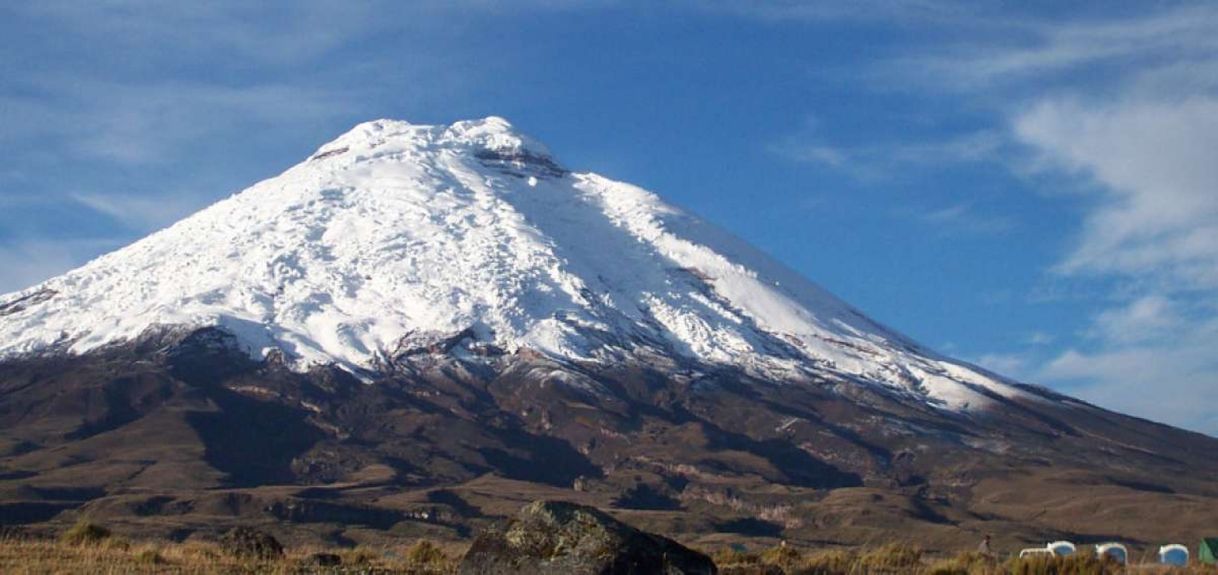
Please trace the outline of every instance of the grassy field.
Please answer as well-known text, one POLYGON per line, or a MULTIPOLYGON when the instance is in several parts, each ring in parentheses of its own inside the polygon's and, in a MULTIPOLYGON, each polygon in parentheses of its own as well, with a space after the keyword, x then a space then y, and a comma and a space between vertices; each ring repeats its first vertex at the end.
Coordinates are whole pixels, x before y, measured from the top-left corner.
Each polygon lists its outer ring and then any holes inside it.
POLYGON ((1218 568, 1196 565, 1186 568, 1171 569, 1155 565, 1137 565, 1125 567, 1087 553, 1081 553, 1068 557, 1009 558, 987 557, 977 553, 962 553, 949 557, 929 555, 916 547, 904 545, 844 549, 802 551, 791 547, 775 547, 759 553, 741 553, 729 550, 716 553, 714 558, 722 573, 728 575, 852 575, 875 574, 950 575, 1095 575, 1125 573, 1165 574, 1170 573, 1186 574, 1203 573, 1218 575, 1218 568))
MULTIPOLYGON (((459 543, 435 543, 424 540, 405 542, 400 546, 358 547, 351 549, 330 549, 303 547, 286 549, 282 557, 266 559, 236 555, 218 543, 189 541, 184 543, 132 542, 97 525, 81 523, 54 538, 0 537, 0 574, 17 575, 57 573, 126 574, 300 574, 311 573, 436 575, 453 573, 467 545, 459 543), (330 561, 338 560, 338 566, 321 566, 322 554, 330 561)), ((916 547, 901 545, 820 550, 798 549, 792 546, 779 546, 753 553, 721 549, 710 553, 724 575, 849 575, 878 574, 965 575, 1097 575, 1111 573, 1218 574, 1218 567, 1194 565, 1186 569, 1170 569, 1152 565, 1123 567, 1083 553, 1064 558, 988 558, 975 553, 964 553, 950 557, 929 555, 916 547)))
POLYGON ((351 549, 330 549, 303 547, 285 549, 282 557, 265 559, 234 554, 218 543, 189 541, 184 543, 158 542, 133 542, 111 534, 103 528, 79 523, 56 539, 17 537, 0 538, 0 572, 6 575, 61 574, 87 573, 92 574, 254 574, 281 575, 309 573, 389 574, 436 575, 454 572, 457 562, 466 545, 413 541, 398 547, 359 547, 351 549), (319 555, 338 556, 339 566, 319 566, 319 555))

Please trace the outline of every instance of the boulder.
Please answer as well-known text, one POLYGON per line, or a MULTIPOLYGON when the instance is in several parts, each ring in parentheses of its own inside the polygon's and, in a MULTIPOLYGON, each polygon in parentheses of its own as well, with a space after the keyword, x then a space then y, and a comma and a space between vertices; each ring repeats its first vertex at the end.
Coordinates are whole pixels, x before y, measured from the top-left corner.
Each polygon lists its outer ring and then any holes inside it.
POLYGON ((260 559, 277 559, 282 557, 284 553, 283 547, 277 539, 268 533, 250 527, 240 526, 230 530, 221 537, 221 544, 228 553, 241 557, 250 557, 260 559))
POLYGON ((458 573, 465 575, 506 575, 511 574, 562 575, 689 575, 716 574, 716 567, 710 558, 665 537, 640 531, 594 508, 565 502, 537 501, 524 507, 515 518, 479 534, 460 563, 458 573))

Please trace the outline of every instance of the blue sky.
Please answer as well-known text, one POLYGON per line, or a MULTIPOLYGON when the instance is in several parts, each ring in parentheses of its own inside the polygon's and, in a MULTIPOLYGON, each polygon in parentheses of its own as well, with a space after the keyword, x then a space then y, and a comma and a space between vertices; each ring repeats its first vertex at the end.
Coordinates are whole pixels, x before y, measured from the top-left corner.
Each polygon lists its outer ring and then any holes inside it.
POLYGON ((831 3, 780 1, 641 2, 530 0, 210 3, 86 1, 0 4, 0 291, 18 290, 131 241, 293 164, 356 123, 383 116, 430 124, 500 114, 553 149, 565 165, 642 185, 751 241, 878 319, 946 353, 1122 411, 1218 435, 1218 430, 1218 261, 1218 7, 1205 3, 1147 2, 1044 3, 911 1, 831 3))

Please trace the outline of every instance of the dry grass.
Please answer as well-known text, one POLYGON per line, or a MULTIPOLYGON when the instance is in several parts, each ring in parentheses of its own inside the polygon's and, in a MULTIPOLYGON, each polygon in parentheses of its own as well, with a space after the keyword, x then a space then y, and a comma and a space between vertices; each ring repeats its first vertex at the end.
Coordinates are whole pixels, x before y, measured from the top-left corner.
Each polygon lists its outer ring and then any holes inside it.
MULTIPOLYGON (((266 560, 239 557, 226 552, 219 544, 192 541, 184 543, 130 542, 97 525, 82 521, 55 539, 0 539, 0 573, 14 575, 90 573, 104 575, 131 574, 235 574, 294 575, 312 573, 442 575, 454 573, 461 550, 422 540, 384 547, 358 547, 353 549, 289 548, 282 559, 266 560), (342 560, 338 567, 316 567, 311 558, 318 553, 336 554, 342 560)), ((1155 566, 1121 567, 1084 554, 1063 558, 1035 558, 1000 561, 972 552, 946 558, 933 558, 915 546, 899 545, 821 550, 801 550, 792 546, 779 546, 753 553, 724 549, 712 554, 723 575, 855 575, 878 574, 951 575, 1097 575, 1113 573, 1218 575, 1218 568, 1199 566, 1176 570, 1155 566)))
POLYGON ((712 555, 724 575, 859 575, 882 574, 943 575, 1102 575, 1122 573, 1165 575, 1209 574, 1218 575, 1218 568, 1195 565, 1185 569, 1172 569, 1154 565, 1124 567, 1082 553, 1069 557, 1030 558, 1001 561, 973 552, 963 553, 947 558, 932 558, 915 546, 895 544, 881 547, 803 551, 787 546, 774 547, 755 554, 724 549, 712 555))
POLYGON ((91 522, 86 519, 81 519, 76 524, 60 535, 60 541, 68 545, 96 545, 106 542, 113 544, 114 540, 109 529, 91 522))
POLYGON ((310 573, 336 573, 438 575, 455 572, 456 559, 437 545, 424 541, 397 548, 363 548, 332 550, 309 548, 290 549, 281 560, 261 560, 238 557, 227 553, 217 545, 197 542, 175 543, 129 543, 112 536, 69 542, 65 540, 0 539, 0 573, 15 575, 87 573, 105 575, 132 574, 234 574, 291 575, 310 573), (316 567, 311 560, 312 555, 319 552, 332 553, 342 557, 339 567, 316 567))

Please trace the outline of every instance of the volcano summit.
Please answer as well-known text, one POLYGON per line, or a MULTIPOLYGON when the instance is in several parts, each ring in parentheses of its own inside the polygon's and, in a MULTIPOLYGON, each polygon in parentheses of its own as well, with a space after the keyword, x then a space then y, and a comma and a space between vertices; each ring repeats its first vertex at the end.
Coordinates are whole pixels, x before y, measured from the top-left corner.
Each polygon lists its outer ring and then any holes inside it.
POLYGON ((755 249, 637 187, 565 168, 544 146, 493 117, 438 127, 383 120, 360 124, 292 168, 122 249, 0 301, 0 504, 27 523, 65 517, 80 507, 145 528, 182 534, 255 518, 295 525, 303 538, 366 539, 392 529, 447 529, 456 535, 539 491, 639 514, 662 529, 690 534, 858 541, 914 526, 932 546, 1000 524, 1012 539, 1110 534, 1123 509, 1141 514, 1127 527, 1151 542, 1161 537, 1147 517, 1174 517, 1163 538, 1214 519, 1218 440, 1114 413, 941 356, 890 330, 755 249), (1091 513, 1080 516, 1078 495, 1085 493, 1091 513))

